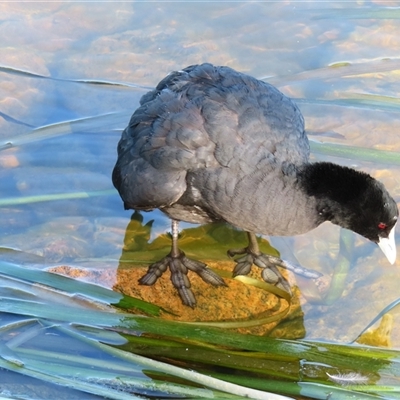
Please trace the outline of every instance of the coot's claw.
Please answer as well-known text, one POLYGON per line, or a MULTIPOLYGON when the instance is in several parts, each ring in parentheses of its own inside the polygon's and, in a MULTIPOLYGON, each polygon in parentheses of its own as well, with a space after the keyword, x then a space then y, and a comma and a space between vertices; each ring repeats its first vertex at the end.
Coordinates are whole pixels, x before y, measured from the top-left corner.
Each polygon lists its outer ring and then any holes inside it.
POLYGON ((226 284, 222 278, 206 266, 206 264, 187 258, 183 252, 179 251, 177 256, 173 256, 169 254, 161 260, 149 266, 147 273, 143 277, 139 279, 139 284, 152 286, 162 274, 169 268, 171 273, 171 280, 174 286, 177 290, 184 305, 194 308, 196 304, 195 296, 190 288, 191 286, 189 279, 187 276, 188 270, 190 270, 196 273, 206 282, 215 286, 226 286, 226 284))

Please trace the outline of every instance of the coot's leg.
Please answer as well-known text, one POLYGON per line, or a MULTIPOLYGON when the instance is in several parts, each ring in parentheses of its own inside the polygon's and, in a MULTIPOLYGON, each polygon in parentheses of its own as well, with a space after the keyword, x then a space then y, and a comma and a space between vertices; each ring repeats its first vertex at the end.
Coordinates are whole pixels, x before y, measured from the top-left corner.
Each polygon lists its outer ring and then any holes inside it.
POLYGON ((290 263, 277 257, 265 254, 260 252, 255 234, 251 232, 247 232, 249 244, 246 248, 228 250, 228 255, 231 257, 238 255, 245 254, 244 256, 235 260, 237 263, 233 271, 233 276, 242 275, 247 275, 250 271, 253 264, 263 269, 262 274, 262 278, 267 282, 291 293, 289 282, 282 276, 277 267, 282 267, 302 276, 309 278, 317 278, 321 276, 321 273, 315 271, 306 269, 298 265, 290 263))
POLYGON ((223 279, 206 266, 206 264, 187 258, 184 253, 178 247, 178 228, 179 222, 173 219, 171 225, 172 243, 171 252, 161 260, 149 266, 147 273, 143 277, 139 279, 139 283, 143 285, 153 285, 162 274, 169 268, 171 273, 171 280, 174 286, 178 291, 183 303, 188 306, 194 308, 196 304, 196 300, 194 295, 190 288, 191 284, 187 276, 188 270, 195 272, 206 282, 216 286, 221 286, 226 285, 223 279))

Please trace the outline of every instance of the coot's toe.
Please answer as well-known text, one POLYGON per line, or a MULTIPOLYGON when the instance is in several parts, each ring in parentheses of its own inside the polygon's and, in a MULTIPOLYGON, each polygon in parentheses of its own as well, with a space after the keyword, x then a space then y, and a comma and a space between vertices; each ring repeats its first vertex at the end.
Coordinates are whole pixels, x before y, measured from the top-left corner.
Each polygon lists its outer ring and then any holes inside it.
POLYGON ((153 285, 162 274, 169 268, 171 275, 171 280, 173 285, 177 290, 181 299, 183 304, 188 306, 194 308, 196 304, 196 300, 191 288, 190 282, 187 276, 188 270, 195 272, 206 282, 215 286, 226 286, 226 284, 222 278, 207 267, 207 265, 203 263, 186 257, 184 252, 178 250, 177 255, 172 255, 172 252, 159 261, 149 266, 147 273, 143 277, 139 279, 139 284, 146 285, 153 285))

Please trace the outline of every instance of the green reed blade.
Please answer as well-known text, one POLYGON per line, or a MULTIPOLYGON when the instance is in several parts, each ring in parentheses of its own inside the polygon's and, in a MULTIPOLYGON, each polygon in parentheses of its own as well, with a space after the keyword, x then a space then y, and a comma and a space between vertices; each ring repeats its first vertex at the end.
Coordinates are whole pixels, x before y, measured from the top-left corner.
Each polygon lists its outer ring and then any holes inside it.
MULTIPOLYGON (((93 384, 75 379, 67 378, 53 374, 50 372, 42 372, 33 368, 29 368, 25 366, 19 366, 9 362, 5 361, 0 358, 0 367, 5 369, 47 382, 79 390, 84 392, 101 396, 108 399, 123 400, 143 400, 142 397, 138 397, 128 393, 124 393, 118 390, 112 389, 95 384, 93 384)), ((48 363, 48 367, 50 367, 48 363)))
POLYGON ((125 82, 111 81, 107 80, 93 79, 69 79, 57 78, 43 75, 20 69, 12 67, 4 66, 0 66, 0 72, 31 78, 46 79, 56 81, 77 83, 88 84, 102 85, 113 86, 122 86, 130 88, 136 88, 150 90, 154 88, 137 84, 125 82))
POLYGON ((341 297, 346 285, 346 282, 351 265, 352 255, 354 247, 355 237, 354 233, 350 231, 345 229, 340 229, 340 248, 337 260, 336 259, 335 267, 329 289, 323 300, 323 304, 329 305, 332 304, 341 297))
POLYGON ((289 85, 289 83, 310 80, 324 80, 335 79, 350 76, 354 76, 373 73, 388 72, 400 69, 400 59, 396 58, 384 58, 386 59, 374 60, 370 60, 365 62, 355 63, 338 63, 330 65, 329 66, 302 72, 296 74, 272 77, 264 77, 258 78, 266 81, 271 84, 280 87, 289 85))
MULTIPOLYGON (((29 282, 45 285, 71 294, 82 293, 89 298, 103 303, 116 305, 122 308, 139 309, 150 315, 156 316, 160 314, 161 308, 148 302, 115 292, 109 289, 97 285, 79 281, 60 275, 47 272, 35 269, 23 268, 16 265, 0 261, 0 276, 2 274, 29 282)), ((79 320, 74 322, 81 322, 79 320)))
POLYGON ((350 159, 356 161, 365 161, 369 162, 393 165, 400 165, 400 153, 388 151, 362 148, 361 147, 344 145, 331 143, 320 143, 310 139, 310 147, 312 152, 325 155, 334 156, 350 159))
POLYGON ((368 8, 350 8, 336 9, 324 10, 327 14, 317 15, 311 18, 315 20, 326 19, 334 19, 338 18, 343 19, 386 19, 391 20, 400 18, 400 8, 389 7, 385 8, 381 7, 373 8, 368 8))
POLYGON ((38 202, 54 201, 76 199, 88 198, 102 196, 115 195, 116 191, 113 189, 109 189, 107 190, 102 190, 87 192, 80 192, 48 194, 30 196, 24 197, 4 198, 0 199, 0 207, 7 207, 25 204, 37 203, 38 202))
POLYGON ((17 147, 35 142, 54 138, 75 132, 79 132, 91 130, 98 130, 98 126, 105 126, 125 125, 126 120, 130 118, 131 111, 122 111, 120 112, 114 112, 88 117, 81 118, 73 120, 64 121, 36 128, 28 132, 18 136, 3 140, 0 145, 0 150, 5 150, 13 147, 17 147))
MULTIPOLYGON (((232 376, 233 382, 240 385, 239 377, 255 373, 258 377, 254 382, 254 389, 263 390, 262 382, 271 379, 279 381, 285 379, 292 382, 307 381, 325 384, 316 387, 314 399, 325 395, 326 389, 336 384, 329 382, 327 373, 334 374, 350 371, 358 372, 362 376, 379 376, 381 370, 389 380, 400 374, 400 364, 399 351, 360 346, 340 345, 320 342, 281 340, 265 337, 258 337, 205 326, 197 326, 154 318, 114 312, 110 309, 96 310, 85 307, 83 302, 79 307, 72 302, 68 304, 48 303, 48 296, 41 297, 37 291, 35 301, 22 298, 0 298, 0 312, 24 315, 30 318, 36 318, 51 326, 57 324, 69 334, 80 338, 79 340, 90 343, 122 360, 129 360, 144 367, 157 370, 154 364, 147 364, 150 358, 157 358, 163 355, 170 361, 163 366, 165 372, 174 375, 176 371, 169 364, 175 360, 184 365, 188 370, 197 365, 198 370, 212 375, 216 367, 230 367, 242 372, 232 376), (96 328, 100 331, 104 329, 122 333, 130 342, 132 347, 121 345, 134 352, 143 352, 147 357, 138 358, 126 351, 100 344, 101 334, 96 335, 96 328), (150 341, 160 339, 159 346, 150 341), (142 347, 135 351, 136 346, 142 347), (70 329, 67 324, 72 324, 70 329)), ((92 285, 37 270, 48 277, 32 274, 32 270, 17 267, 14 271, 11 265, 4 264, 8 276, 14 273, 21 281, 24 277, 20 273, 25 270, 28 282, 37 278, 51 286, 51 279, 54 278, 55 287, 69 287, 67 282, 60 282, 58 278, 78 285, 74 291, 81 296, 90 296, 94 289, 92 285)), ((18 346, 13 348, 15 354, 8 354, 9 360, 13 367, 19 368, 27 362, 18 346)), ((112 295, 105 293, 103 297, 97 293, 98 298, 115 300, 112 295)), ((38 336, 42 332, 37 330, 38 336)))

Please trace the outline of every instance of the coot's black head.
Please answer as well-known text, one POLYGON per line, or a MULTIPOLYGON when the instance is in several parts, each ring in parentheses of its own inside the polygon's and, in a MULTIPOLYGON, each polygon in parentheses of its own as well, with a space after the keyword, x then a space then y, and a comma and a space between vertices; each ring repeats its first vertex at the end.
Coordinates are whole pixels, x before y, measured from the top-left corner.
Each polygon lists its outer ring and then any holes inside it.
POLYGON ((328 220, 335 224, 351 230, 378 244, 391 263, 395 263, 396 255, 396 250, 394 236, 395 227, 398 217, 399 211, 396 203, 386 190, 383 184, 365 173, 349 168, 330 163, 317 163, 308 165, 300 176, 301 183, 308 195, 317 197, 317 210, 322 220, 328 220))

